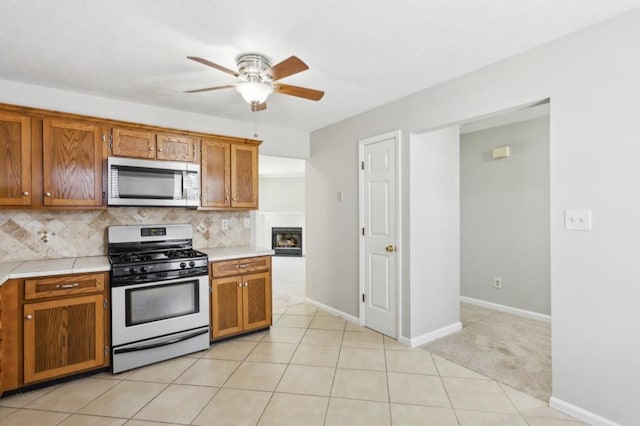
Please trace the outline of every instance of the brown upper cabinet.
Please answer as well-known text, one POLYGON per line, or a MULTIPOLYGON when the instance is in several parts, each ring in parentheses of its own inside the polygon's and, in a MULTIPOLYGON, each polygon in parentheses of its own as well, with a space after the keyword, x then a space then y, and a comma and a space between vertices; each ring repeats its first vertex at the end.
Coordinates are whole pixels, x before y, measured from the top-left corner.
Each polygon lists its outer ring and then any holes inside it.
POLYGON ((31 118, 27 116, 4 112, 0 112, 0 153, 2 167, 0 167, 0 205, 21 205, 26 206, 31 205, 31 181, 32 177, 31 160, 31 118))
POLYGON ((203 208, 210 208, 227 209, 231 208, 244 209, 258 209, 258 146, 254 144, 235 143, 226 141, 222 139, 202 139, 201 171, 202 186, 201 204, 203 208))
POLYGON ((151 159, 194 162, 196 160, 197 144, 197 139, 193 137, 184 135, 168 133, 157 133, 152 131, 136 129, 114 128, 112 131, 112 154, 115 156, 121 156, 146 159, 151 159))
POLYGON ((106 208, 106 160, 109 155, 158 160, 193 162, 201 165, 201 206, 205 209, 230 210, 258 209, 258 148, 262 141, 183 130, 157 127, 141 124, 12 105, 0 104, 0 208, 64 208, 91 209, 106 208))
POLYGON ((103 127, 95 123, 67 120, 63 120, 44 118, 43 123, 42 145, 43 165, 43 205, 48 206, 101 206, 103 202, 103 185, 102 164, 104 156, 103 139, 105 134, 103 127))

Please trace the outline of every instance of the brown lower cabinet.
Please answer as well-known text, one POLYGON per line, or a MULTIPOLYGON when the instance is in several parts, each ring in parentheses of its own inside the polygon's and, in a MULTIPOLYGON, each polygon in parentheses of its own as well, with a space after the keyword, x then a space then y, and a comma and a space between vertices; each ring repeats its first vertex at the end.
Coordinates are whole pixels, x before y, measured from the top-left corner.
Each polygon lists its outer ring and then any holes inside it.
POLYGON ((271 266, 271 256, 262 256, 260 257, 246 258, 227 261, 215 262, 211 264, 211 318, 212 340, 268 327, 272 324, 271 266))
POLYGON ((2 386, 5 391, 31 384, 108 366, 109 362, 109 344, 108 273, 97 273, 10 280, 2 286, 2 386))

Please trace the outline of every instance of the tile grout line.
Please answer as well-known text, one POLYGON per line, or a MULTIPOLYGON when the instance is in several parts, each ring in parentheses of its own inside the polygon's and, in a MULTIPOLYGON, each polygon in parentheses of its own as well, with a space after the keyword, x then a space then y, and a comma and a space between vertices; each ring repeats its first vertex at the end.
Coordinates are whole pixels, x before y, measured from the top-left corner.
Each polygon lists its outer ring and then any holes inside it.
POLYGON ((427 351, 436 369, 439 378, 446 395, 448 399, 455 417, 458 424, 458 425, 462 425, 460 419, 449 394, 449 392, 446 386, 445 385, 444 381, 437 363, 433 357, 434 356, 430 353, 432 352, 427 351))
POLYGON ((323 425, 326 425, 327 420, 329 412, 329 408, 331 403, 334 385, 335 385, 335 379, 337 374, 339 362, 340 360, 340 356, 342 352, 342 344, 344 340, 345 333, 347 325, 346 321, 342 331, 342 336, 340 345, 338 351, 336 362, 334 369, 334 372, 329 392, 329 396, 327 400, 326 408, 323 420, 323 425))

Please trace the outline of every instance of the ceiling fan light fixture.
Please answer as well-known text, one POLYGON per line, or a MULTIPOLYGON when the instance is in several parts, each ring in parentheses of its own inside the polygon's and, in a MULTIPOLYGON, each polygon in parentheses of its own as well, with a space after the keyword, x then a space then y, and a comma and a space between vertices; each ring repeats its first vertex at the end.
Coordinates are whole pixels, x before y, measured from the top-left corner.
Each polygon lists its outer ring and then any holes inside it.
POLYGON ((237 91, 238 91, 246 102, 250 104, 261 104, 265 102, 270 94, 273 92, 273 88, 271 84, 254 81, 248 81, 239 84, 235 86, 237 91))

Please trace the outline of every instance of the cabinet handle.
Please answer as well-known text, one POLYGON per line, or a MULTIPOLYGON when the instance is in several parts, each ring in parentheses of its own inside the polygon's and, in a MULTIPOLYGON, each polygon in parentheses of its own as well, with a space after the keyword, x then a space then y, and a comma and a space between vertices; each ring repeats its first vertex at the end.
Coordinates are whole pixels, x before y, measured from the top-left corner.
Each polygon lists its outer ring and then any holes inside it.
POLYGON ((244 287, 248 287, 248 282, 245 282, 244 285, 244 287))
POLYGON ((29 194, 29 192, 27 191, 25 191, 21 194, 24 196, 28 196, 29 194))
POLYGON ((26 320, 32 320, 33 318, 34 317, 30 314, 27 314, 25 317, 26 320))
POLYGON ((158 148, 158 152, 163 152, 163 149, 162 148, 158 148))
POLYGON ((49 192, 45 192, 44 196, 45 195, 47 197, 51 197, 51 193, 49 192))
POLYGON ((238 285, 238 287, 242 287, 243 283, 242 285, 242 282, 239 282, 238 285))
POLYGON ((234 201, 237 201, 237 199, 238 198, 234 197, 233 196, 232 201, 236 202, 234 201))
POLYGON ((240 264, 236 265, 237 270, 238 269, 242 268, 246 268, 251 265, 248 263, 244 263, 246 264, 240 264))
POLYGON ((229 196, 225 196, 225 201, 229 201, 229 196))
POLYGON ((149 151, 154 151, 154 148, 153 147, 149 147, 149 151))
POLYGON ((79 283, 74 283, 72 284, 59 284, 55 286, 58 289, 67 289, 79 287, 79 283))

